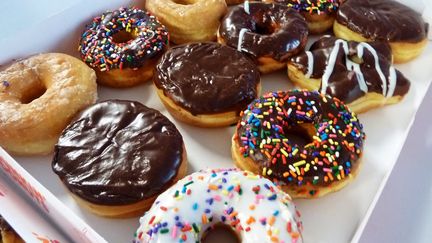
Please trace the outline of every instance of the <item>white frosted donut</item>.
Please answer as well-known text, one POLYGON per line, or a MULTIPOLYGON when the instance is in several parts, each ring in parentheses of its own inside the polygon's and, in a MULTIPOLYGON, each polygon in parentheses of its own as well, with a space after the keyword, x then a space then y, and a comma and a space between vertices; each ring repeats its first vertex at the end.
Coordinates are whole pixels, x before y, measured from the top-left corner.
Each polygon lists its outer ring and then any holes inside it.
POLYGON ((302 242, 302 224, 299 219, 299 215, 289 195, 280 190, 269 180, 257 175, 235 169, 220 169, 196 172, 182 179, 158 197, 152 207, 140 220, 141 224, 136 233, 135 242, 200 242, 203 236, 216 225, 227 225, 233 229, 242 242, 278 242, 282 243, 297 242, 302 242))

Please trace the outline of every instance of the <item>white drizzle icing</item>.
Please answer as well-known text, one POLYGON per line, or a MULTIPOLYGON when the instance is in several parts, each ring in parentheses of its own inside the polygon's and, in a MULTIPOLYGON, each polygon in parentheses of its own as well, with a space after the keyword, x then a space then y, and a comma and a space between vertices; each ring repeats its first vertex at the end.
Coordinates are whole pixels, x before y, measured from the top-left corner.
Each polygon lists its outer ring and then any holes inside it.
MULTIPOLYGON (((390 83, 387 88, 387 80, 381 68, 378 55, 375 49, 369 44, 364 42, 360 42, 357 46, 357 54, 359 58, 363 58, 364 48, 365 48, 373 55, 374 59, 375 68, 381 80, 382 84, 382 95, 387 98, 392 97, 396 86, 397 75, 394 67, 390 65, 388 82, 390 83)), ((322 77, 321 88, 321 93, 326 93, 327 88, 329 79, 333 72, 337 57, 340 49, 339 44, 342 44, 342 48, 347 56, 349 52, 348 42, 340 39, 338 39, 335 43, 333 48, 329 56, 328 61, 326 68, 322 77)), ((359 87, 363 92, 368 93, 368 87, 365 79, 360 67, 360 65, 352 61, 346 56, 346 66, 348 70, 356 72, 355 73, 358 81, 359 87)), ((306 73, 306 77, 309 78, 313 69, 313 58, 310 53, 306 52, 308 59, 308 72, 306 73)))
POLYGON ((306 54, 308 58, 308 70, 306 74, 305 75, 306 78, 310 78, 313 73, 314 59, 312 53, 310 51, 306 51, 306 54))
POLYGON ((249 1, 245 1, 244 4, 244 9, 247 14, 250 15, 249 1))
MULTIPOLYGON (((348 52, 348 46, 346 41, 338 39, 335 43, 334 47, 331 52, 328 61, 328 65, 327 65, 323 75, 322 77, 321 88, 321 93, 326 93, 327 88, 329 79, 333 71, 336 60, 337 55, 339 51, 339 47, 338 46, 341 42, 345 50, 345 46, 346 46, 346 50, 344 51, 348 52)), ((348 63, 349 61, 347 58, 347 66, 348 68, 348 63)))
POLYGON ((237 49, 238 51, 242 51, 242 46, 244 35, 245 33, 249 31, 250 30, 246 28, 242 28, 239 33, 239 36, 237 49))
POLYGON ((383 91, 382 92, 383 96, 386 96, 387 90, 387 81, 385 76, 382 71, 380 66, 379 61, 378 55, 375 49, 367 43, 363 42, 360 42, 357 47, 357 52, 359 57, 361 58, 363 57, 364 47, 365 47, 371 52, 374 57, 375 64, 375 68, 382 82, 382 87, 383 91))
POLYGON ((390 66, 389 73, 389 87, 388 92, 386 96, 386 98, 389 98, 393 96, 396 85, 397 78, 397 74, 395 68, 392 66, 390 66))

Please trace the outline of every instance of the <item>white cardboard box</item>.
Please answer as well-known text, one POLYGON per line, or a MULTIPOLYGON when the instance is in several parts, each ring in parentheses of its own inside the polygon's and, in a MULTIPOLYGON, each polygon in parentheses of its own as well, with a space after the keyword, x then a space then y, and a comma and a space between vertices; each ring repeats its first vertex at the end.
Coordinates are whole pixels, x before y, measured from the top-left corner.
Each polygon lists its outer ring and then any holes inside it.
MULTIPOLYGON (((430 42, 425 53, 414 61, 407 64, 396 66, 413 82, 410 91, 401 103, 368 112, 359 116, 367 134, 362 170, 355 181, 341 191, 316 200, 296 200, 304 222, 304 239, 308 242, 349 242, 356 233, 359 235, 366 223, 360 224, 368 219, 367 214, 375 205, 381 188, 396 162, 417 111, 430 84, 432 75, 432 53, 432 46, 430 42)), ((33 242, 35 238, 34 232, 61 242, 74 241, 83 241, 71 238, 77 231, 70 230, 68 225, 89 233, 89 242, 104 242, 96 233, 100 233, 109 242, 127 242, 132 240, 134 232, 138 225, 138 219, 107 219, 96 216, 78 206, 51 170, 51 156, 44 157, 14 157, 22 166, 72 211, 70 212, 41 188, 23 171, 15 167, 17 171, 51 202, 56 211, 66 215, 66 219, 73 219, 64 226, 57 222, 47 220, 46 214, 42 214, 23 201, 22 194, 18 194, 4 175, 0 173, 0 190, 7 197, 0 197, 0 214, 4 215, 26 240, 33 242), (16 217, 19 208, 31 219, 16 217), (24 209, 26 204, 30 209, 24 209), (64 228, 62 233, 58 228, 64 228), (52 225, 59 225, 57 229, 52 225)), ((63 52, 77 56, 77 44, 85 24, 105 10, 130 5, 134 1, 110 1, 95 0, 91 1, 77 1, 69 7, 43 20, 32 21, 32 6, 23 4, 17 11, 25 11, 19 15, 29 19, 28 27, 17 30, 14 34, 0 39, 0 63, 5 64, 13 59, 22 58, 41 52, 63 52)), ((112 98, 123 99, 133 99, 159 110, 174 122, 183 135, 188 153, 189 172, 205 168, 226 167, 233 166, 230 154, 230 137, 234 131, 233 127, 214 129, 196 128, 174 120, 162 105, 155 93, 150 82, 135 88, 124 90, 118 90, 99 87, 99 100, 112 98)), ((263 76, 263 91, 292 88, 284 72, 263 76)), ((425 5, 421 0, 405 1, 420 11, 425 5)), ((49 4, 47 0, 43 0, 37 4, 49 4)), ((13 13, 3 12, 3 14, 13 17, 13 13)), ((136 6, 142 6, 143 2, 137 2, 136 6)), ((3 28, 12 28, 8 25, 3 28)))

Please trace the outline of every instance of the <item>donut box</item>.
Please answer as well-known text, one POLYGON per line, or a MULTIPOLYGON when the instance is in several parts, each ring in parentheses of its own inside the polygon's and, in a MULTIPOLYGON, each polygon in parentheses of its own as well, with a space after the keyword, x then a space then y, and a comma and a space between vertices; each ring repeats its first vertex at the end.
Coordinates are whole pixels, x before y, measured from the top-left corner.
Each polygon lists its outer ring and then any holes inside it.
MULTIPOLYGON (((363 166, 357 178, 349 185, 340 191, 319 199, 307 200, 294 200, 302 216, 304 228, 303 238, 307 242, 345 242, 358 239, 364 227, 368 225, 368 216, 372 211, 404 144, 418 110, 431 83, 432 70, 423 67, 432 63, 432 46, 429 42, 425 52, 415 60, 406 64, 395 66, 412 82, 410 91, 399 104, 384 107, 360 114, 359 118, 364 125, 367 135, 363 157, 363 166)), ((138 218, 122 219, 109 219, 96 216, 77 205, 51 168, 52 155, 37 157, 11 157, 1 150, 0 155, 0 163, 2 170, 0 174, 0 212, 27 241, 34 242, 38 239, 46 239, 52 242, 129 242, 133 239, 135 230, 139 225, 138 218), (23 188, 22 192, 17 190, 17 186, 23 188)), ((25 30, 0 40, 2 53, 0 63, 5 64, 14 59, 24 58, 33 54, 44 52, 60 52, 78 56, 77 47, 79 38, 85 24, 93 17, 108 9, 115 9, 121 6, 134 5, 142 8, 144 3, 132 1, 107 1, 95 0, 90 7, 86 1, 78 1, 62 11, 39 22, 31 23, 25 30)), ((149 82, 143 85, 129 89, 120 90, 98 87, 100 101, 113 98, 135 100, 160 111, 175 124, 183 136, 188 154, 189 173, 206 168, 224 168, 233 166, 230 152, 231 138, 235 128, 231 127, 212 129, 193 127, 176 120, 169 114, 158 98, 152 84, 149 82)), ((294 88, 283 71, 262 76, 263 91, 285 90, 294 88)), ((423 5, 422 1, 401 1, 421 12, 423 5)), ((309 44, 316 39, 312 37, 309 44)))

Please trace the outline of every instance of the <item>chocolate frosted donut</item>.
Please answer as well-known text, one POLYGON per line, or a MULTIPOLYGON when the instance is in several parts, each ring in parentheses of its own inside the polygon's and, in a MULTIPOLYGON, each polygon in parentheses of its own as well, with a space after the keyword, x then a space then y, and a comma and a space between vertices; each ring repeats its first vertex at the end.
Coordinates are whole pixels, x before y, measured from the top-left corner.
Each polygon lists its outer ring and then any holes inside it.
POLYGON ((272 2, 286 5, 289 7, 294 9, 303 15, 308 22, 309 32, 313 34, 317 34, 322 33, 326 31, 332 27, 335 19, 336 13, 340 4, 341 4, 342 0, 261 0, 267 2, 272 2))
POLYGON ((244 112, 232 140, 232 154, 237 167, 255 173, 260 174, 280 184, 283 190, 293 197, 302 197, 306 198, 322 196, 330 192, 339 190, 355 177, 360 166, 365 136, 362 125, 355 114, 336 98, 321 94, 316 91, 311 92, 294 90, 285 92, 281 91, 269 93, 252 102, 244 112))
POLYGON ((388 0, 350 0, 341 5, 337 14, 334 30, 337 37, 349 40, 364 41, 386 41, 391 43, 395 58, 395 62, 404 62, 409 60, 420 54, 427 43, 427 36, 428 26, 423 20, 420 14, 406 6, 396 1, 388 0), (393 44, 409 44, 399 47, 393 44))
POLYGON ((254 62, 233 48, 215 43, 196 43, 192 44, 174 47, 163 56, 156 67, 154 82, 158 90, 158 94, 171 113, 178 119, 197 125, 208 126, 219 126, 233 124, 238 120, 240 111, 249 103, 257 97, 260 85, 260 74, 254 62))
MULTIPOLYGON (((175 125, 159 112, 134 101, 111 100, 98 103, 81 112, 63 132, 56 146, 52 166, 54 171, 72 193, 92 205, 93 210, 96 205, 111 206, 123 206, 140 204, 147 199, 152 199, 167 188, 182 176, 186 169, 185 154, 182 137, 175 125)), ((132 211, 138 212, 138 208, 126 209, 122 213, 122 208, 118 207, 118 212, 106 212, 106 206, 102 212, 94 212, 107 216, 115 216, 114 214, 128 214, 132 211)), ((153 200, 149 200, 147 207, 151 205, 153 200)))
POLYGON ((268 4, 260 2, 247 2, 244 4, 233 7, 224 18, 219 29, 218 41, 222 43, 236 48, 255 57, 259 63, 260 71, 266 73, 282 68, 289 58, 304 49, 307 41, 308 31, 308 27, 304 17, 292 9, 285 5, 277 4, 268 4))
POLYGON ((374 107, 398 102, 409 91, 410 83, 404 76, 404 75, 392 66, 392 55, 390 46, 384 42, 372 42, 368 43, 362 42, 347 41, 328 36, 324 36, 318 40, 311 46, 310 50, 292 58, 288 66, 288 75, 293 82, 302 88, 306 88, 312 90, 320 89, 321 92, 338 98, 346 103, 356 113, 362 112, 370 109, 374 107))

